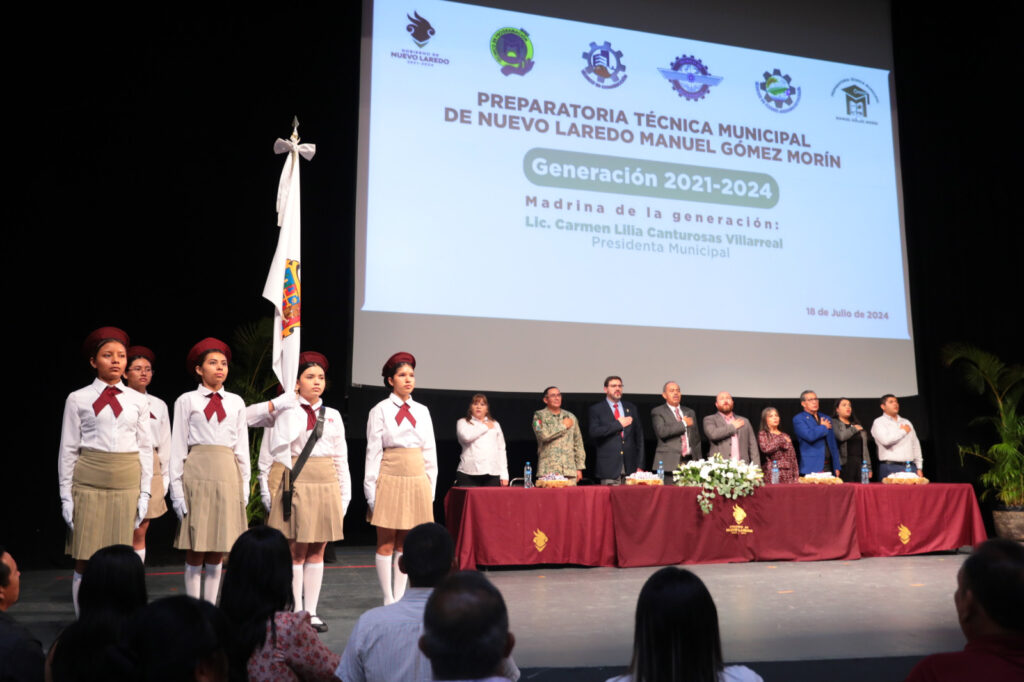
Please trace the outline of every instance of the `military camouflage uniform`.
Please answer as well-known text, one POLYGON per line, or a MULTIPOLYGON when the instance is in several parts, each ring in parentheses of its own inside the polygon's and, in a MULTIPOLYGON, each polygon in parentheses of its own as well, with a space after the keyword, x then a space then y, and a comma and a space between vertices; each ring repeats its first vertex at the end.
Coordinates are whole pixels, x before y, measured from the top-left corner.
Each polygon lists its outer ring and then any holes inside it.
POLYGON ((575 483, 577 470, 585 469, 585 452, 578 421, 571 413, 563 409, 560 413, 556 414, 545 408, 535 412, 533 418, 533 427, 538 443, 537 475, 540 476, 551 473, 558 473, 570 479, 575 483), (572 428, 567 429, 562 422, 566 416, 573 420, 572 428))

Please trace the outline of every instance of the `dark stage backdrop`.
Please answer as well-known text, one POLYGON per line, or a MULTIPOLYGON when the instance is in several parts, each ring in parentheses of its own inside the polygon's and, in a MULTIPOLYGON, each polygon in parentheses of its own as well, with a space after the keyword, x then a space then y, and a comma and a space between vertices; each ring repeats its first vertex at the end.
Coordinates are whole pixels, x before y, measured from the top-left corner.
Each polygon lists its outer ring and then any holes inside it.
MULTIPOLYGON (((318 145, 317 157, 303 168, 304 347, 323 350, 336 362, 327 401, 346 415, 355 498, 346 521, 346 542, 371 543, 360 490, 366 412, 385 392, 381 389, 348 389, 347 361, 352 289, 351 261, 342 257, 352 243, 357 105, 359 7, 331 12, 279 14, 248 8, 243 15, 207 9, 200 15, 151 10, 135 15, 97 9, 68 15, 25 9, 9 18, 20 30, 9 44, 8 171, 15 174, 8 248, 12 344, 7 366, 27 380, 27 391, 9 377, 7 452, 0 475, 0 537, 26 566, 64 563, 55 467, 64 398, 92 378, 79 352, 82 336, 99 325, 117 324, 159 355, 152 391, 169 402, 191 386, 182 359, 190 345, 207 334, 229 339, 235 327, 270 313, 260 294, 276 236, 274 200, 282 159, 270 153, 274 137, 288 135, 293 114, 300 116, 302 137, 318 145)), ((973 480, 976 466, 960 467, 954 444, 986 438, 965 425, 986 406, 964 394, 938 360, 938 348, 951 339, 972 341, 1019 362, 1022 348, 1011 325, 1020 317, 1018 254, 1022 245, 1010 199, 1017 194, 1018 135, 1010 23, 980 9, 967 15, 919 14, 901 2, 893 11, 896 79, 912 299, 920 397, 902 402, 923 437, 926 476, 943 481, 973 480)), ((509 439, 510 466, 515 472, 536 453, 528 417, 540 404, 537 395, 491 395, 492 406, 509 439)), ((454 421, 464 413, 469 393, 424 391, 416 396, 431 407, 439 437, 441 499, 455 469, 454 421)), ((566 407, 581 417, 601 394, 567 395, 566 407)), ((168 546, 172 523, 167 516, 152 530, 151 547, 168 546)), ((755 421, 765 401, 738 399, 737 411, 755 421)), ((659 398, 632 393, 627 375, 626 394, 646 414, 659 398)), ((798 407, 797 396, 779 396, 784 426, 798 407)), ((857 412, 867 423, 878 414, 874 401, 856 401, 857 412)), ((713 410, 711 397, 685 397, 701 416, 713 410)), ((595 389, 615 367, 594 367, 595 389)), ((656 359, 671 376, 671 358, 656 359)), ((827 290, 828 280, 807 285, 827 290)))

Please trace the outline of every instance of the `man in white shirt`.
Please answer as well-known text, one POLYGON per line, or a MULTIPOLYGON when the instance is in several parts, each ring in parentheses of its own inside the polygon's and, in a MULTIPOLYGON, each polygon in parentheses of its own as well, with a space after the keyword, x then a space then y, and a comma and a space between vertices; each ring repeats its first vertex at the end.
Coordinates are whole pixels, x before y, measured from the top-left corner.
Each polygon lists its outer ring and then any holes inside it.
MULTIPOLYGON (((424 523, 410 530, 405 540, 403 555, 399 559, 399 569, 408 575, 409 587, 401 599, 392 604, 372 609, 361 615, 350 636, 335 675, 345 682, 389 682, 396 679, 411 682, 428 682, 433 679, 430 663, 418 646, 423 627, 423 616, 427 601, 435 586, 454 570, 454 543, 448 531, 438 523, 424 523)), ((508 680, 518 680, 520 672, 510 657, 503 660, 503 673, 508 680)))
POLYGON ((881 399, 881 407, 883 414, 874 420, 870 433, 878 445, 878 459, 880 466, 880 477, 883 479, 890 474, 904 471, 908 462, 913 462, 918 476, 923 476, 923 461, 921 447, 911 422, 899 415, 899 402, 893 394, 886 394, 881 399))

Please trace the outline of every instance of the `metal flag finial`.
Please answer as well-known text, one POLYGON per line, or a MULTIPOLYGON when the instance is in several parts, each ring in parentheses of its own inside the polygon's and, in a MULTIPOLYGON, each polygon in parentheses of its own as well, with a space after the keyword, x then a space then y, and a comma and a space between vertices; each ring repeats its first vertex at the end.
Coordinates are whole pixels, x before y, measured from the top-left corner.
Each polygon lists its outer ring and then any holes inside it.
POLYGON ((290 137, 296 142, 298 142, 300 138, 299 138, 297 130, 299 125, 299 121, 296 114, 296 116, 293 116, 293 120, 292 122, 293 128, 293 132, 290 137))

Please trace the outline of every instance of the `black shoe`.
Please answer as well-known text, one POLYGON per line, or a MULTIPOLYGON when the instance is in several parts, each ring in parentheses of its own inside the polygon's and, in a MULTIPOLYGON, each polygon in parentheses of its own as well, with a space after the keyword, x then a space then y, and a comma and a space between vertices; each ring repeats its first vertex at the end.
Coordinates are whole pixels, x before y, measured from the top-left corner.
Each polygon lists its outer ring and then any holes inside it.
POLYGON ((311 616, 311 625, 316 632, 320 633, 324 633, 328 631, 328 625, 324 622, 317 616, 311 616))

